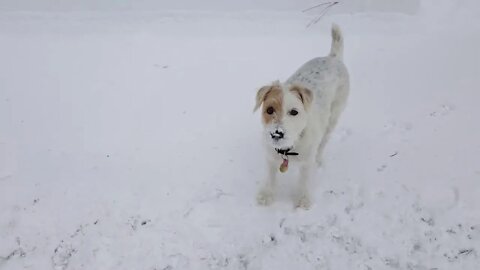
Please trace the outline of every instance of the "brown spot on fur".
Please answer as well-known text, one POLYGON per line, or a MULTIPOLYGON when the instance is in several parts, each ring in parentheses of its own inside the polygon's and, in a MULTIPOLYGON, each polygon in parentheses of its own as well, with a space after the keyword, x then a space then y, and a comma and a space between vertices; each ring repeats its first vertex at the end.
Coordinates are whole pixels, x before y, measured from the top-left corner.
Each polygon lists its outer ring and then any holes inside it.
POLYGON ((281 87, 278 83, 274 83, 271 85, 265 86, 260 89, 257 94, 256 100, 256 104, 254 110, 257 110, 263 102, 262 111, 262 119, 264 124, 270 123, 274 121, 279 121, 282 119, 283 111, 283 93, 281 87), (267 114, 267 108, 272 107, 274 111, 272 114, 267 114))
POLYGON ((297 95, 298 97, 304 105, 305 109, 308 110, 311 104, 313 99, 313 95, 312 91, 307 88, 297 85, 293 85, 290 89, 290 91, 297 95))

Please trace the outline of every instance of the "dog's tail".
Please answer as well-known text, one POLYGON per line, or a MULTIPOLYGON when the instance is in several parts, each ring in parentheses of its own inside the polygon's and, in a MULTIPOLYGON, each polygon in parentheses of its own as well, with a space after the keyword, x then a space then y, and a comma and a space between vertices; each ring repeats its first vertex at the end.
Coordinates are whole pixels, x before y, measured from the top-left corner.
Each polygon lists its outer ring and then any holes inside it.
POLYGON ((332 57, 342 60, 343 58, 343 38, 341 30, 339 26, 333 23, 331 33, 332 37, 332 41, 331 50, 329 56, 332 57))

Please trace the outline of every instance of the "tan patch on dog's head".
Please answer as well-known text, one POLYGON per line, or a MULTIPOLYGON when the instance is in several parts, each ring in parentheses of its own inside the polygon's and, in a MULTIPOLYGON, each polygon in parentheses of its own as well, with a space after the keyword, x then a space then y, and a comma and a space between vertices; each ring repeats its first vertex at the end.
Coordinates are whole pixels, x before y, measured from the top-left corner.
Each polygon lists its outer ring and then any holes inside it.
POLYGON ((274 83, 271 85, 265 86, 259 89, 257 93, 256 100, 256 104, 254 110, 255 112, 263 103, 262 110, 262 119, 264 124, 272 123, 270 122, 275 121, 280 121, 282 117, 283 113, 283 93, 281 87, 279 83, 274 83))
POLYGON ((306 111, 307 110, 308 110, 311 104, 313 99, 313 95, 312 91, 307 88, 297 85, 293 85, 290 89, 290 91, 297 95, 298 97, 304 105, 306 111))

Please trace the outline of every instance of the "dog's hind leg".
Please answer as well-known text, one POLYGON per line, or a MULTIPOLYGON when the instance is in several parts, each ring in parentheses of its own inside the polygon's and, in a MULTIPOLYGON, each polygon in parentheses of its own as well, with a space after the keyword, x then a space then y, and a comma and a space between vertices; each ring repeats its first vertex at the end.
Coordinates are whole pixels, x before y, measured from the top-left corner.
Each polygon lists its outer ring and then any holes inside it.
POLYGON ((329 123, 326 131, 318 147, 316 155, 316 163, 318 167, 322 166, 323 160, 323 153, 324 149, 330 138, 331 133, 336 125, 337 120, 334 121, 329 121, 329 123))
POLYGON ((335 128, 338 122, 340 116, 345 107, 348 94, 348 85, 340 87, 337 91, 337 95, 334 101, 331 106, 329 119, 327 127, 324 135, 318 147, 316 157, 316 162, 318 167, 322 166, 323 160, 323 152, 330 138, 331 134, 335 128))

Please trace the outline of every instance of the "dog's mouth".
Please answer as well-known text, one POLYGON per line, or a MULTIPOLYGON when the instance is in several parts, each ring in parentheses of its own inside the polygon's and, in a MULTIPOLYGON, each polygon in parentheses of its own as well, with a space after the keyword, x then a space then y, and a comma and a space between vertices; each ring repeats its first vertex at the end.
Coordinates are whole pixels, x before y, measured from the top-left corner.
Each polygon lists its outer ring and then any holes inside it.
POLYGON ((282 128, 278 127, 275 130, 270 132, 270 136, 273 141, 277 141, 277 142, 283 139, 285 139, 285 133, 282 128))
POLYGON ((291 148, 291 144, 290 140, 287 139, 289 138, 276 136, 271 136, 271 140, 270 141, 271 145, 275 148, 282 149, 286 149, 291 148))
POLYGON ((270 135, 272 139, 272 140, 277 141, 278 141, 284 138, 285 136, 285 134, 281 131, 276 130, 275 132, 271 132, 270 135))

